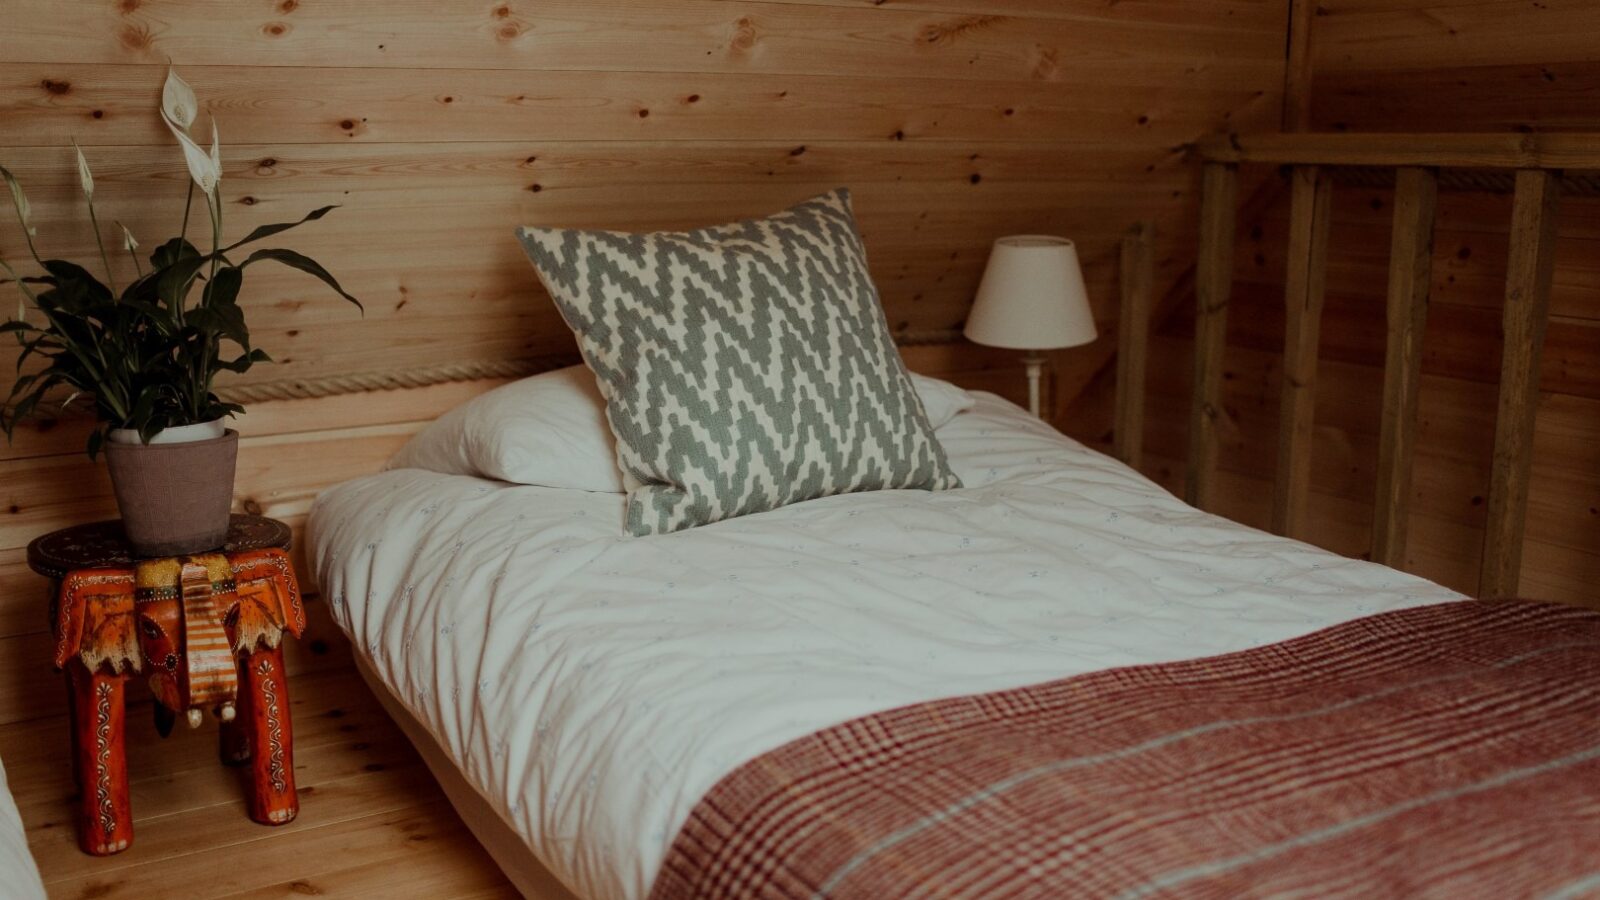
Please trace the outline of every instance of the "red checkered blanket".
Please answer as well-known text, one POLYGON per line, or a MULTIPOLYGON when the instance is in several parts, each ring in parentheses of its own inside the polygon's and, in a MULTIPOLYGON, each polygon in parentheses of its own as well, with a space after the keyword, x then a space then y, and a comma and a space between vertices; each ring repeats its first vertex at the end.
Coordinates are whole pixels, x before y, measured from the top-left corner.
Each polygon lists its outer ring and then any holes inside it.
POLYGON ((1017 690, 937 701, 848 721, 774 750, 736 770, 708 792, 679 833, 653 887, 652 898, 781 898, 1274 896, 1600 897, 1600 613, 1545 604, 1460 602, 1376 615, 1285 642, 1208 659, 1109 670, 1017 690))

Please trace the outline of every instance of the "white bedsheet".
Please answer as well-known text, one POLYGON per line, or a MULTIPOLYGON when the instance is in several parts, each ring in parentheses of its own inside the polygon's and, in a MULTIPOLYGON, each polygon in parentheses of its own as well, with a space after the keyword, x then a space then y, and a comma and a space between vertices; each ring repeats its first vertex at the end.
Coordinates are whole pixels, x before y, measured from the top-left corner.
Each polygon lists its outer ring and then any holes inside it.
POLYGON ((4 768, 0 764, 0 900, 42 900, 46 896, 36 864, 30 853, 20 815, 8 788, 4 768))
POLYGON ((637 539, 621 534, 621 495, 558 491, 404 469, 360 479, 324 493, 311 515, 313 567, 336 618, 379 673, 553 872, 577 893, 590 898, 642 898, 678 829, 697 800, 723 776, 766 750, 851 717, 946 696, 1011 688, 1114 666, 1210 655, 1288 638, 1364 614, 1458 598, 1457 594, 1415 577, 1268 535, 1194 510, 1126 467, 1069 440, 997 397, 982 394, 980 404, 938 432, 966 489, 944 493, 884 492, 833 497, 672 535, 637 539))

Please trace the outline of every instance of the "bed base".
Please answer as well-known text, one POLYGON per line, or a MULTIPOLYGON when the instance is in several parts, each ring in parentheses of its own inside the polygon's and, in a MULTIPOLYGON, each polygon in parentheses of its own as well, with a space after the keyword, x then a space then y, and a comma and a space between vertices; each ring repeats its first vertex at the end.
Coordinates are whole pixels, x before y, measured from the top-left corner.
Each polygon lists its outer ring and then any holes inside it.
POLYGON ((436 741, 426 726, 416 719, 373 670, 365 658, 356 652, 356 668, 386 712, 398 725, 417 751, 470 831, 518 891, 529 900, 579 900, 536 857, 517 833, 464 777, 453 760, 436 741))

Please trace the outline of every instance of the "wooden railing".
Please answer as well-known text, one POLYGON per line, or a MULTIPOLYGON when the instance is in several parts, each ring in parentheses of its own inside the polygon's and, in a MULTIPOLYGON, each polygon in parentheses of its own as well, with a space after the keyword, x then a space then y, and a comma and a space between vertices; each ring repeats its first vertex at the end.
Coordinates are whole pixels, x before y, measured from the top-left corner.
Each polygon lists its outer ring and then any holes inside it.
MULTIPOLYGON (((1349 166, 1364 170, 1368 181, 1391 172, 1396 191, 1388 282, 1385 368, 1371 550, 1372 560, 1397 567, 1404 563, 1423 336, 1429 296, 1435 211, 1440 184, 1490 190, 1504 185, 1514 192, 1503 318, 1504 336, 1492 471, 1478 587, 1482 596, 1509 596, 1517 591, 1530 474, 1541 355, 1552 280, 1557 208, 1564 176, 1570 188, 1590 192, 1600 187, 1597 179, 1565 176, 1562 170, 1600 170, 1600 134, 1285 134, 1226 136, 1201 142, 1194 148, 1203 165, 1200 232, 1195 282, 1196 307, 1194 372, 1185 491, 1189 503, 1207 509, 1214 501, 1227 311, 1232 280, 1239 165, 1257 163, 1290 167, 1291 202, 1285 294, 1286 323, 1277 468, 1270 516, 1274 531, 1291 537, 1303 535, 1310 487, 1318 345, 1335 174, 1349 166)), ((1143 395, 1143 365, 1148 328, 1148 261, 1137 254, 1149 237, 1141 227, 1124 244, 1124 289, 1115 431, 1117 453, 1136 464, 1140 443, 1143 395)))

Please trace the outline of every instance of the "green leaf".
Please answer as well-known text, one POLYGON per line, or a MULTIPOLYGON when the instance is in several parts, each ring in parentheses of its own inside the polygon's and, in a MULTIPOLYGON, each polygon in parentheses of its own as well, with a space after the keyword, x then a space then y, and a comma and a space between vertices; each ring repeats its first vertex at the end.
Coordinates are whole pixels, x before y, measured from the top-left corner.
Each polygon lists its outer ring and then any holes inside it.
POLYGON ((233 266, 228 266, 218 270, 211 282, 207 284, 203 297, 204 304, 211 307, 222 306, 235 306, 242 283, 242 270, 233 266))
POLYGON ((52 303, 61 311, 76 317, 98 317, 112 301, 112 294, 102 283, 85 269, 75 264, 61 260, 47 260, 42 263, 55 281, 55 288, 40 295, 41 301, 52 303))
POLYGON ((272 224, 258 227, 251 232, 243 239, 223 249, 223 253, 232 250, 249 243, 286 231, 306 222, 320 219, 332 210, 338 208, 337 205, 329 205, 313 211, 297 222, 272 224))
POLYGON ((207 337, 218 337, 233 340, 241 346, 248 348, 248 334, 242 309, 234 303, 211 307, 197 307, 187 313, 187 323, 195 329, 197 334, 207 337))
POLYGON ((238 268, 242 268, 260 260, 271 260, 313 275, 321 280, 344 298, 364 311, 362 304, 342 288, 334 277, 317 262, 296 252, 285 249, 267 249, 254 251, 238 268))
POLYGON ((231 361, 218 360, 218 367, 232 372, 241 374, 247 371, 256 363, 272 363, 271 358, 263 350, 253 349, 231 361))
POLYGON ((197 258, 202 256, 195 246, 182 237, 176 237, 158 246, 148 258, 154 270, 164 269, 185 258, 197 258))
POLYGON ((95 460, 105 440, 105 429, 102 427, 96 427, 88 436, 86 451, 91 460, 95 460))
POLYGON ((158 296, 174 314, 181 309, 190 285, 206 261, 204 257, 194 256, 177 260, 161 270, 158 282, 158 296))

